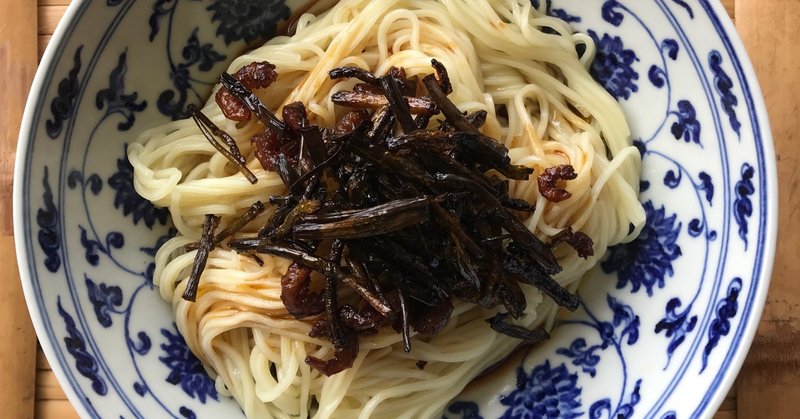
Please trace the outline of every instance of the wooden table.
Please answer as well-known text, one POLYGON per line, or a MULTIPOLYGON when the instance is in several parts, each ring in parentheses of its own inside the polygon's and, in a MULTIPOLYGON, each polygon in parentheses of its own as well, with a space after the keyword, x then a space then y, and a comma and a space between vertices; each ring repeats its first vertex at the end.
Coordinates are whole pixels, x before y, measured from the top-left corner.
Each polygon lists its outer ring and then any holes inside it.
MULTIPOLYGON (((732 16, 753 60, 767 103, 777 150, 780 185, 780 223, 779 242, 770 293, 755 343, 735 385, 717 413, 716 419, 753 418, 800 418, 800 280, 800 196, 800 172, 797 168, 800 160, 800 55, 795 47, 796 31, 800 24, 800 0, 723 0, 727 11, 732 16)), ((40 57, 70 0, 10 0, 0 0, 0 91, 5 95, 0 101, 0 242, 0 280, 4 281, 0 291, 0 337, 3 343, 0 349, 0 409, 4 418, 70 418, 78 416, 67 400, 42 353, 38 351, 19 287, 13 248, 10 196, 14 152, 21 111, 37 62, 36 50, 40 57)))

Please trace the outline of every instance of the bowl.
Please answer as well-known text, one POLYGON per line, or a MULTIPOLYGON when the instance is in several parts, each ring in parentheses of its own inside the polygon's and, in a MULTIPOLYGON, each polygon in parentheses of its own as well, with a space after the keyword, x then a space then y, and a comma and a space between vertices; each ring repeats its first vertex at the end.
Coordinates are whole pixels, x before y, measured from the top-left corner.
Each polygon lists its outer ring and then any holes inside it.
MULTIPOLYGON (((764 105, 752 67, 724 9, 717 1, 553 0, 548 10, 594 38, 599 50, 590 72, 622 105, 643 158, 641 197, 648 219, 640 237, 633 242, 613 247, 578 290, 584 304, 558 322, 550 341, 515 356, 492 373, 472 383, 444 412, 445 418, 512 417, 710 417, 721 402, 741 366, 756 329, 767 291, 775 244, 777 211, 775 158, 764 105)), ((23 288, 40 343, 69 399, 83 417, 242 417, 235 401, 220 394, 179 335, 167 305, 151 284, 154 252, 171 233, 168 214, 139 197, 132 186, 132 169, 126 158, 126 145, 145 129, 185 115, 186 105, 204 102, 217 75, 242 51, 286 28, 291 17, 312 5, 301 1, 73 0, 46 51, 33 85, 22 125, 14 184, 15 233, 23 288)))

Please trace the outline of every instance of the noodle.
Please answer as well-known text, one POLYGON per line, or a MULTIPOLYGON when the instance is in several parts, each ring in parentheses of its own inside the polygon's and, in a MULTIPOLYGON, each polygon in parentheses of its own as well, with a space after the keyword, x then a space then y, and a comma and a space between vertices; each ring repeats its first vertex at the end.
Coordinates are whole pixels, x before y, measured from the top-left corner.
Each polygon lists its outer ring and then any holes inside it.
MULTIPOLYGON (((572 291, 610 246, 634 239, 644 222, 644 212, 638 200, 639 153, 630 143, 628 126, 618 104, 590 76, 587 70, 595 51, 589 37, 573 33, 569 25, 534 8, 528 0, 469 1, 461 0, 346 0, 319 16, 304 15, 298 20, 296 35, 279 37, 231 62, 230 73, 252 62, 266 60, 276 66, 279 78, 268 90, 256 92, 267 107, 275 111, 296 100, 306 104, 312 123, 331 127, 343 113, 330 99, 332 93, 353 88, 352 80, 330 80, 328 71, 338 66, 360 66, 380 76, 394 66, 404 68, 409 77, 431 74, 431 57, 445 64, 454 87, 450 99, 463 111, 488 111, 484 134, 502 141, 510 150, 511 162, 535 169, 533 180, 511 182, 510 196, 536 204, 536 210, 523 222, 543 240, 571 226, 594 239, 595 255, 585 259, 558 247, 555 254, 564 270, 554 278, 572 291), (541 196, 534 178, 546 168, 565 164, 573 166, 578 177, 566 184, 572 197, 557 204, 541 196), (577 45, 585 46, 585 53, 578 57, 577 45)), ((400 335, 388 327, 360 339, 360 352, 352 368, 328 377, 304 363, 306 356, 329 358, 334 351, 330 341, 308 337, 312 323, 289 316, 281 301, 281 278, 290 262, 264 254, 262 267, 253 259, 219 247, 211 251, 194 304, 181 299, 196 251, 183 252, 183 246, 200 239, 205 213, 222 216, 221 228, 256 202, 285 192, 277 174, 265 171, 253 156, 250 138, 262 128, 256 120, 238 124, 226 119, 212 98, 202 112, 234 138, 259 182, 252 184, 206 141, 192 120, 177 121, 146 131, 128 150, 137 193, 159 206, 168 207, 179 234, 157 252, 154 280, 163 298, 172 304, 178 328, 189 346, 216 379, 217 389, 236 398, 248 417, 271 418, 308 417, 381 417, 404 418, 434 417, 481 371, 506 357, 520 341, 490 330, 485 320, 497 312, 459 301, 446 328, 435 337, 412 337, 412 353, 403 353, 400 335), (424 369, 417 368, 417 361, 427 361, 424 369)), ((532 286, 522 285, 528 304, 526 315, 515 323, 528 328, 553 324, 557 306, 532 286)), ((250 225, 263 225, 269 215, 269 210, 250 225)))

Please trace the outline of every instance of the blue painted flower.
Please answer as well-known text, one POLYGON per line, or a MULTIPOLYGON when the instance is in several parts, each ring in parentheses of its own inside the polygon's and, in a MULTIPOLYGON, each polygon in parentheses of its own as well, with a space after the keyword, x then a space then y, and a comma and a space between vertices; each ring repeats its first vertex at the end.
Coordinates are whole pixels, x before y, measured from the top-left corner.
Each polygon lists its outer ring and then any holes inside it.
POLYGON ((165 354, 158 359, 172 370, 165 380, 174 385, 180 384, 183 391, 193 398, 197 398, 204 404, 207 398, 217 400, 218 396, 214 382, 206 373, 201 363, 191 352, 175 326, 175 334, 166 329, 161 329, 162 334, 168 341, 159 345, 165 354))
POLYGON ((577 384, 578 374, 570 374, 564 363, 552 369, 549 360, 543 364, 535 367, 528 376, 522 367, 517 368, 517 377, 516 390, 500 398, 501 405, 510 406, 503 415, 501 419, 577 418, 583 414, 578 410, 581 406, 580 396, 582 389, 577 384))
POLYGON ((277 22, 290 18, 291 11, 284 0, 217 0, 207 9, 213 11, 212 22, 219 22, 216 35, 223 36, 226 44, 242 40, 248 43, 258 39, 267 39, 275 35, 277 22))
POLYGON ((114 202, 115 208, 122 209, 124 216, 132 215, 135 226, 140 221, 144 221, 145 225, 150 229, 157 221, 164 226, 167 222, 169 214, 167 208, 157 208, 149 201, 141 197, 135 190, 133 184, 133 168, 126 156, 117 160, 117 167, 118 171, 108 179, 109 186, 116 191, 114 202))
POLYGON ((648 295, 652 295, 655 286, 663 289, 666 275, 672 276, 674 272, 672 262, 682 255, 680 246, 676 243, 681 229, 681 223, 677 221, 677 216, 673 214, 667 218, 664 206, 656 210, 650 200, 643 205, 646 212, 646 223, 637 239, 629 243, 618 245, 610 248, 608 258, 601 263, 602 270, 608 274, 617 272, 618 277, 617 288, 621 289, 631 282, 633 294, 644 286, 648 295))
POLYGON ((639 91, 635 81, 639 79, 639 75, 633 68, 633 63, 639 60, 634 51, 625 48, 620 37, 603 34, 601 38, 593 31, 589 29, 588 33, 595 42, 597 49, 596 57, 591 66, 590 71, 593 77, 612 95, 618 100, 623 99, 628 99, 632 93, 639 91))

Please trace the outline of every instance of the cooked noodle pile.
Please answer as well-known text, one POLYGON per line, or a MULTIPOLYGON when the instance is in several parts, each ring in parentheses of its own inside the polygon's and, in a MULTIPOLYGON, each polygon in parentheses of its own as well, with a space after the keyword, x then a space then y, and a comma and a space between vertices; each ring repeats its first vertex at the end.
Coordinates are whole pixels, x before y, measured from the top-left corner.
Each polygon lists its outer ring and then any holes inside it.
MULTIPOLYGON (((594 240, 594 256, 584 260, 563 245, 554 252, 564 270, 554 278, 571 291, 604 254, 607 247, 634 238, 645 219, 638 197, 640 155, 629 140, 629 129, 619 105, 590 76, 587 70, 595 51, 592 39, 575 32, 564 22, 531 7, 530 0, 344 0, 320 16, 304 15, 299 19, 295 36, 275 38, 232 62, 229 73, 255 61, 268 61, 276 66, 279 79, 266 90, 255 92, 277 115, 282 106, 298 100, 306 105, 312 123, 331 127, 345 111, 329 99, 333 93, 353 88, 354 80, 331 80, 327 74, 333 67, 357 66, 382 76, 393 66, 403 68, 409 77, 430 75, 432 57, 446 65, 455 91, 448 97, 464 112, 484 110, 489 114, 481 132, 506 144, 513 162, 536 170, 530 181, 512 181, 510 195, 537 206, 524 223, 544 241, 568 227, 586 234, 594 240), (538 191, 536 176, 549 167, 571 164, 579 176, 565 184, 572 197, 559 203, 547 201, 538 191)), ((401 336, 390 327, 360 338, 360 351, 352 368, 328 377, 303 362, 307 355, 325 359, 333 355, 330 341, 308 337, 313 322, 289 316, 281 300, 281 278, 290 262, 263 254, 264 265, 222 246, 212 250, 194 303, 181 299, 197 251, 185 252, 183 247, 200 239, 205 214, 220 215, 222 228, 257 201, 268 202, 270 196, 286 193, 279 175, 264 170, 252 152, 250 138, 264 128, 256 119, 241 125, 226 119, 212 98, 201 111, 235 138, 258 182, 253 184, 211 146, 191 119, 173 122, 146 132, 127 151, 135 172, 135 188, 144 198, 169 209, 179 234, 158 250, 154 279, 164 299, 171 302, 178 327, 189 346, 216 378, 218 391, 234 396, 249 417, 374 417, 409 418, 434 417, 482 370, 507 356, 520 341, 490 330, 485 320, 500 311, 458 301, 447 327, 435 337, 413 336, 411 353, 402 351, 401 336), (417 368, 418 361, 427 361, 424 369, 417 368)), ((528 328, 552 324, 557 307, 534 287, 522 285, 528 300, 526 315, 515 323, 528 328)), ((256 233, 271 215, 269 210, 254 221, 245 233, 256 233)))

